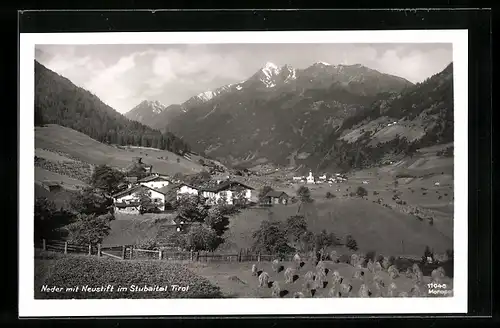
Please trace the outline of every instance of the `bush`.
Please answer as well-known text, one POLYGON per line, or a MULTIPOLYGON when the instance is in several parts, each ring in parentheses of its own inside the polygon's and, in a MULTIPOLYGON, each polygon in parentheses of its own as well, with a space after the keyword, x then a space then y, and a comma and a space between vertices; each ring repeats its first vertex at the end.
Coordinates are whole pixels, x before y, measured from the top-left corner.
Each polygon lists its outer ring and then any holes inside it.
POLYGON ((370 251, 365 254, 365 257, 367 261, 369 260, 372 260, 372 262, 375 262, 376 258, 375 259, 376 255, 376 252, 374 251, 370 251))
POLYGON ((360 186, 357 188, 356 195, 359 197, 364 197, 368 195, 368 193, 366 189, 364 187, 360 186))
MULTIPOLYGON (((206 279, 196 275, 181 265, 160 261, 118 261, 111 259, 81 256, 66 256, 54 262, 51 266, 52 274, 47 278, 40 277, 35 283, 35 299, 140 299, 191 298, 219 298, 223 296, 219 287, 214 286, 206 279), (61 287, 65 288, 79 286, 79 292, 41 292, 42 285, 61 287), (114 287, 113 292, 86 292, 82 290, 82 286, 97 287, 110 285, 114 287), (133 285, 141 288, 146 287, 169 287, 165 291, 133 291, 129 289, 133 285), (189 290, 182 292, 171 291, 171 285, 189 286, 189 290), (117 291, 118 286, 128 287, 127 291, 117 291)), ((34 267, 48 265, 46 261, 37 260, 34 267)))
POLYGON ((327 199, 335 198, 336 196, 330 192, 328 191, 325 196, 327 199))
POLYGON ((356 241, 351 235, 347 235, 346 238, 345 245, 350 249, 356 251, 358 250, 357 242, 356 241))
POLYGON ((373 191, 373 195, 377 195, 380 193, 377 191, 373 191))

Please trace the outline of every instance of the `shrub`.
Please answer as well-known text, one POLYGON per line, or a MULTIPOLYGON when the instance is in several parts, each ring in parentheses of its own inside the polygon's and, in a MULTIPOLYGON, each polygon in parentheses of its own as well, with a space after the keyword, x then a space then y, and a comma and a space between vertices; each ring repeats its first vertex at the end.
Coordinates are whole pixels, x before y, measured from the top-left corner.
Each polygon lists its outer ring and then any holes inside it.
POLYGON ((377 191, 373 191, 373 195, 377 195, 380 193, 377 191))
POLYGON ((356 240, 350 235, 347 235, 346 238, 345 245, 350 249, 356 251, 358 248, 356 240))
MULTIPOLYGON (((35 282, 35 299, 118 299, 197 298, 219 298, 223 296, 219 287, 214 286, 206 279, 196 275, 182 266, 164 261, 117 261, 112 259, 78 256, 65 256, 54 263, 52 267, 52 274, 47 278, 41 278, 35 282), (80 286, 79 292, 42 292, 42 285, 64 287, 62 288, 80 286), (114 287, 113 292, 86 292, 80 289, 84 286, 97 287, 110 285, 114 287), (133 285, 140 288, 149 287, 169 287, 165 290, 157 291, 133 291, 129 288, 133 285), (187 291, 181 292, 172 290, 170 285, 190 286, 187 291), (118 286, 128 287, 126 291, 117 291, 118 286)), ((43 266, 47 262, 37 261, 35 266, 43 266)))
POLYGON ((366 261, 372 260, 372 262, 375 262, 376 252, 374 251, 370 251, 365 254, 366 261))
POLYGON ((356 195, 359 197, 364 197, 368 195, 368 193, 366 189, 364 187, 360 186, 357 188, 356 195))
POLYGON ((330 192, 327 192, 325 196, 327 199, 335 198, 336 196, 330 192))

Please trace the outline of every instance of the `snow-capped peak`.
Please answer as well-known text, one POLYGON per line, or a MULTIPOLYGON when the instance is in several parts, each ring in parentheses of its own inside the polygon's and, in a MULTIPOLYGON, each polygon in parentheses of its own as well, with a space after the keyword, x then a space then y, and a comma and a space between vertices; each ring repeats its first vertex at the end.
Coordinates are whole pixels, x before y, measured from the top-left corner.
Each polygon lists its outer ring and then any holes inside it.
POLYGON ((275 75, 278 75, 280 71, 280 68, 275 64, 271 62, 267 62, 263 68, 261 70, 265 75, 268 79, 275 75))
POLYGON ((319 61, 314 64, 317 64, 327 66, 331 66, 329 63, 321 61, 319 61))
POLYGON ((146 103, 151 108, 154 113, 161 113, 166 107, 166 106, 157 100, 152 101, 150 100, 146 100, 142 103, 146 103))
POLYGON ((198 98, 204 101, 207 101, 213 98, 214 97, 214 93, 211 91, 206 91, 197 95, 198 98))

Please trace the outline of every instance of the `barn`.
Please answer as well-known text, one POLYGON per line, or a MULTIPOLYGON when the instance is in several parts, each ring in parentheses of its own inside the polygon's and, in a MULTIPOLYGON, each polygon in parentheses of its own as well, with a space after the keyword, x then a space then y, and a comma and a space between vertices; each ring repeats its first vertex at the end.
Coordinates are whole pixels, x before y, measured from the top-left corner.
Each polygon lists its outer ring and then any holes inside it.
POLYGON ((280 204, 287 205, 290 197, 285 192, 281 191, 269 191, 263 198, 263 203, 266 204, 280 204))

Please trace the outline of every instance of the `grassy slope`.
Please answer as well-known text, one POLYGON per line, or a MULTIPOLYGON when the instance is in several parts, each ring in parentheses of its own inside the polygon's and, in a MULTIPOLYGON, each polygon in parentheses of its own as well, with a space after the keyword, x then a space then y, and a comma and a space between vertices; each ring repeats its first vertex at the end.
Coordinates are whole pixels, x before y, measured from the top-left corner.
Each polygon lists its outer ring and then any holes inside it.
POLYGON ((147 164, 153 165, 153 171, 171 175, 173 175, 178 172, 185 173, 195 173, 201 171, 202 167, 197 163, 189 161, 180 156, 167 151, 139 149, 122 149, 108 145, 103 144, 91 138, 84 134, 68 128, 51 124, 44 127, 35 127, 35 148, 41 148, 63 152, 68 154, 84 162, 96 165, 105 164, 120 168, 126 168, 131 162, 133 157, 143 157, 143 161, 147 164), (158 159, 160 157, 168 157, 168 160, 158 159), (179 157, 179 163, 176 162, 179 157))
POLYGON ((87 186, 87 184, 79 180, 63 175, 53 172, 44 169, 39 167, 35 167, 35 182, 40 182, 46 181, 57 182, 61 183, 63 188, 67 189, 76 190, 79 188, 87 186))
MULTIPOLYGON (((315 232, 319 232, 323 229, 335 232, 340 238, 350 233, 355 238, 361 251, 368 251, 372 250, 389 255, 422 255, 426 245, 434 248, 436 252, 443 252, 448 248, 452 248, 452 239, 444 236, 437 230, 425 223, 419 221, 414 217, 392 210, 362 199, 347 199, 337 198, 329 201, 320 201, 303 206, 301 213, 305 214, 309 229, 315 232), (404 251, 402 247, 401 240, 404 240, 404 251)), ((284 221, 291 215, 296 214, 297 205, 288 206, 276 206, 269 210, 265 209, 248 209, 234 217, 231 221, 229 231, 225 233, 228 239, 224 246, 225 250, 236 250, 240 248, 249 248, 252 244, 252 232, 258 228, 261 222, 268 219, 284 221)))

